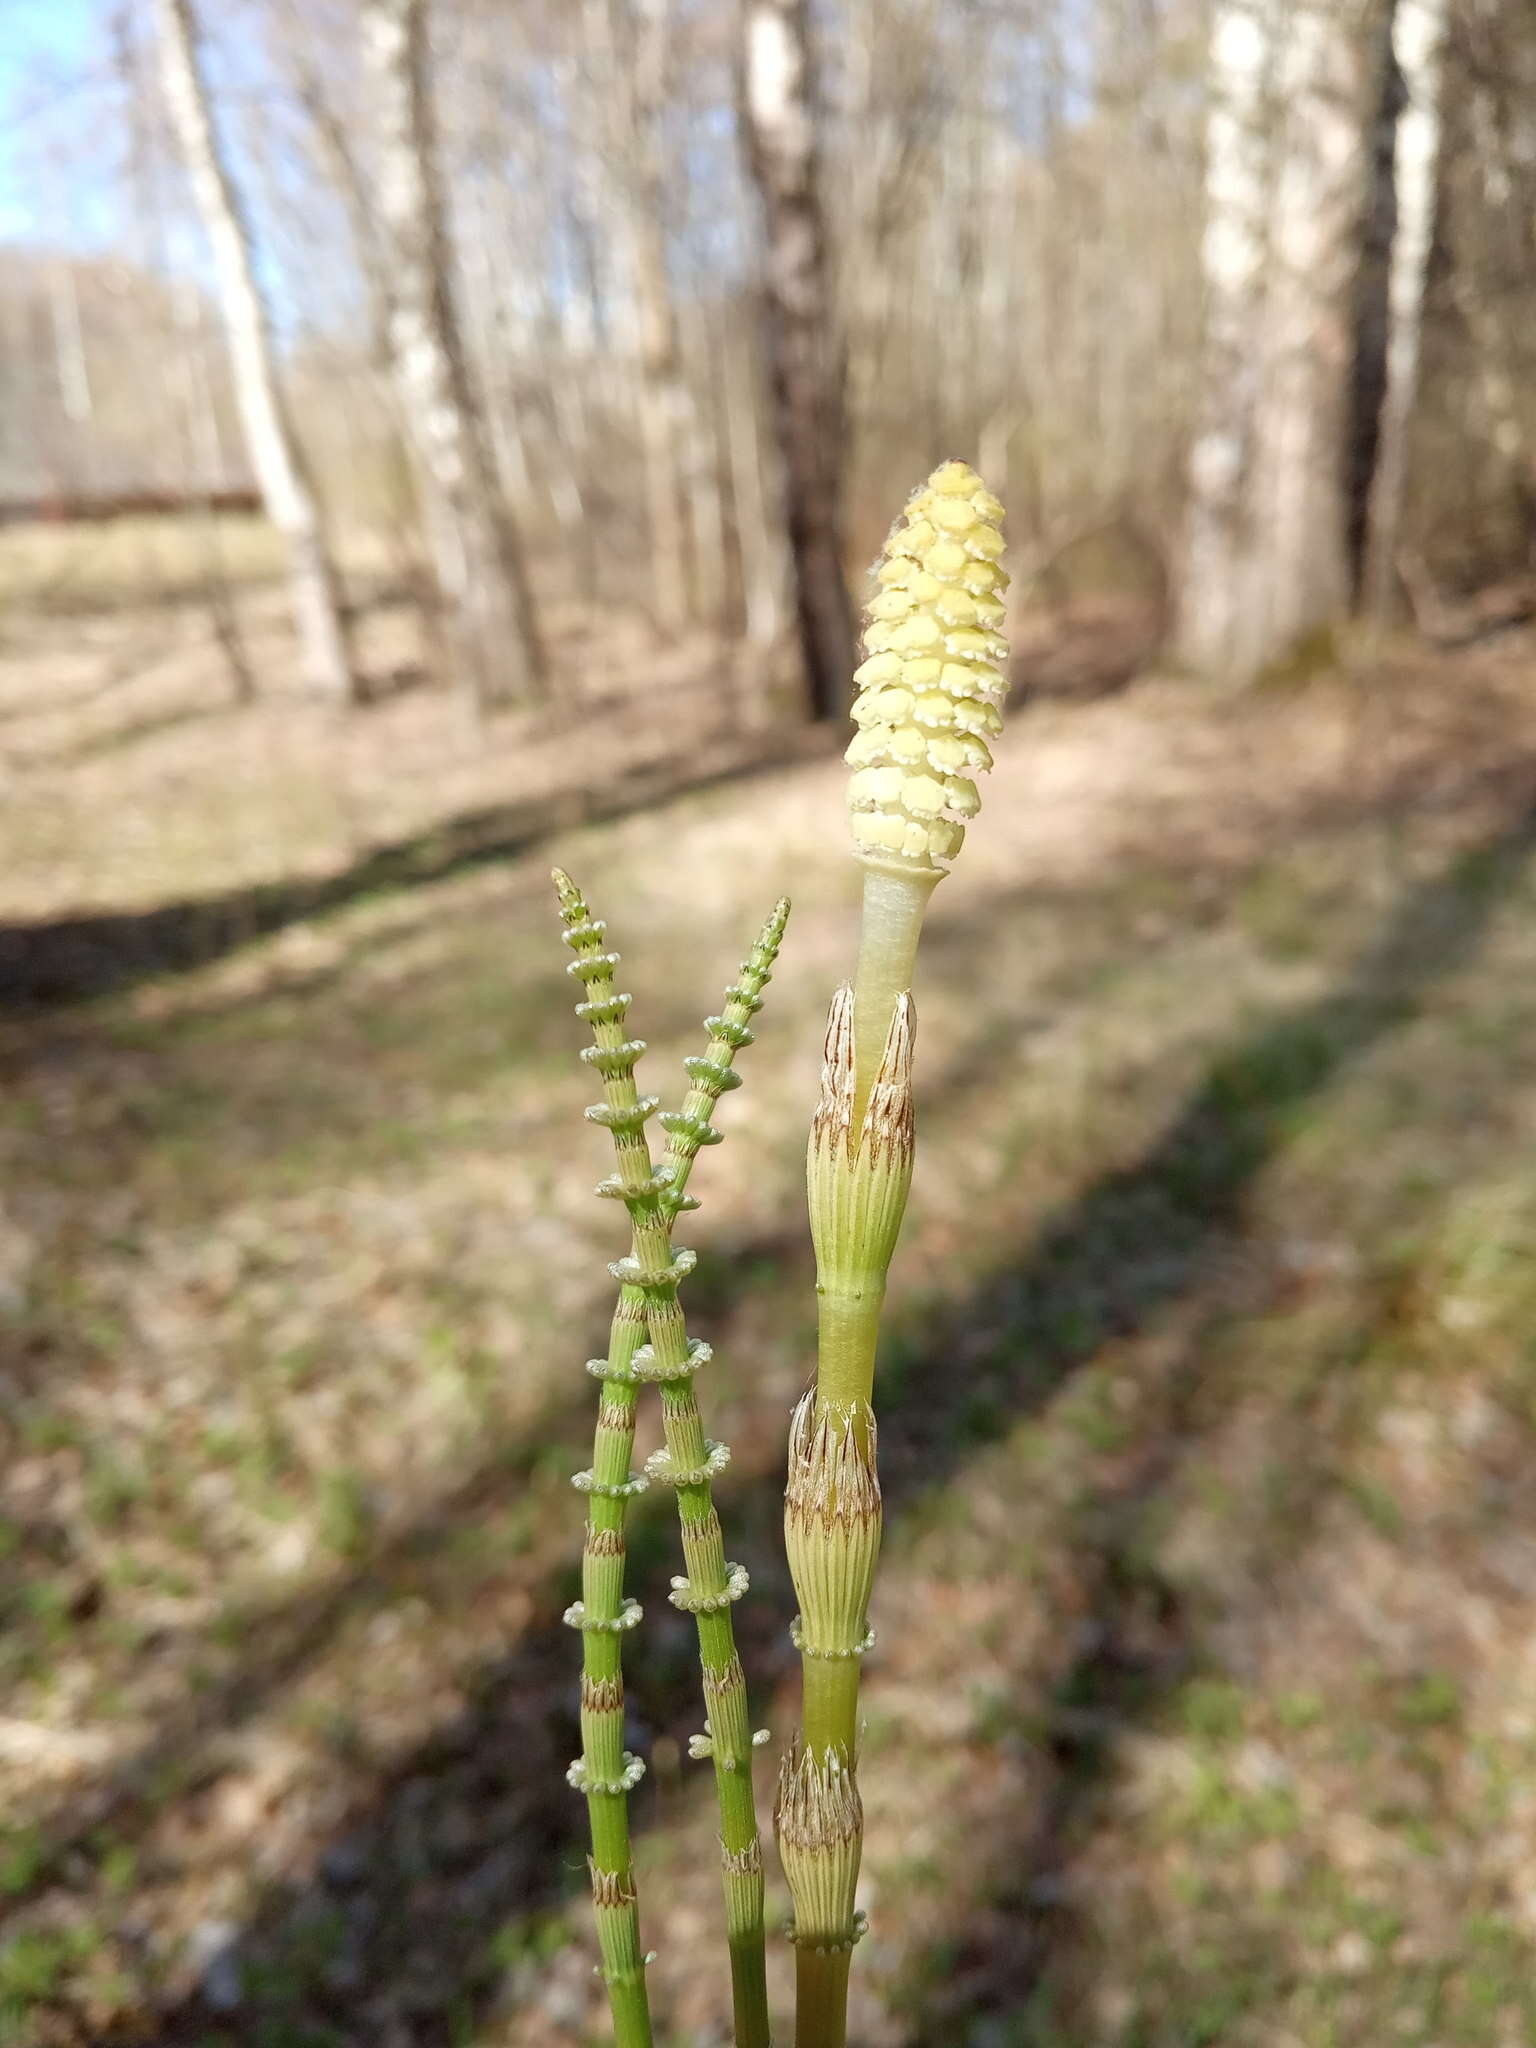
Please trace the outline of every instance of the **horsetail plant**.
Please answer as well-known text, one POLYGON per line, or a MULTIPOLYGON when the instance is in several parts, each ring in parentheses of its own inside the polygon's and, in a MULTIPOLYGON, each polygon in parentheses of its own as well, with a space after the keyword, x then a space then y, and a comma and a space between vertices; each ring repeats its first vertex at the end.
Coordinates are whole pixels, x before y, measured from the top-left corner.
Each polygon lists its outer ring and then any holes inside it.
POLYGON ((627 1795, 644 1766, 621 1746, 624 1714, 619 1639, 641 1610, 623 1595, 624 1520, 628 1500, 652 1480, 676 1491, 686 1573, 672 1579, 671 1601, 696 1619, 703 1683, 705 1731, 690 1742, 690 1754, 714 1760, 736 2038, 746 2048, 768 2048, 762 1861, 751 1774, 752 1733, 730 1610, 748 1586, 745 1568, 727 1561, 711 1481, 729 1459, 728 1447, 705 1438, 692 1378, 710 1358, 710 1347, 688 1337, 677 1290, 695 1259, 670 1243, 676 1215, 699 1205, 686 1189, 698 1151, 721 1137, 708 1119, 722 1093, 741 1084, 732 1062, 753 1037, 748 1020, 759 1009, 789 914, 787 900, 775 905, 719 1015, 706 1019, 706 1050, 683 1063, 691 1084, 680 1111, 662 1114, 669 1142, 663 1162, 654 1166, 644 1127, 659 1103, 638 1094, 633 1072, 645 1045, 622 1035, 630 998, 613 987, 617 954, 603 950, 605 931, 566 874, 553 876, 574 960, 569 971, 586 985, 578 1013, 591 1023, 595 1042, 581 1056, 603 1076, 604 1100, 586 1114, 612 1131, 618 1166, 597 1193, 624 1201, 632 1222, 632 1251, 610 1268, 621 1285, 606 1357, 588 1362, 603 1387, 592 1467, 574 1481, 591 1499, 583 1555, 583 1597, 567 1611, 566 1621, 583 1632, 582 1753, 567 1775, 588 1800, 593 1850, 590 1865, 602 1963, 619 2048, 637 2048, 651 2039, 627 1820, 627 1795), (665 1448, 648 1459, 643 1476, 630 1471, 638 1388, 649 1381, 659 1386, 665 1448))
MULTIPOLYGON (((808 1155, 809 1216, 817 1270, 817 1379, 792 1415, 785 1503, 786 1549, 799 1610, 790 1630, 802 1663, 802 1725, 782 1764, 774 1825, 793 1908, 798 2048, 844 2048, 850 1955, 864 1928, 855 1904, 864 1826, 858 1783, 860 1660, 875 1640, 867 1616, 882 1531, 873 1376, 881 1306, 911 1182, 914 1148, 912 971, 924 913, 980 804, 973 773, 989 767, 1004 694, 1001 506, 963 462, 944 463, 912 498, 881 554, 856 682, 849 805, 864 891, 855 977, 833 996, 808 1155)), ((626 1801, 644 1766, 625 1749, 621 1638, 641 1617, 623 1585, 627 1504, 653 1480, 676 1490, 685 1572, 672 1580, 671 1601, 696 1618, 705 1720, 689 1751, 714 1763, 737 2048, 768 2048, 761 1853, 752 1789, 750 1722, 730 1611, 747 1587, 746 1570, 727 1560, 711 1487, 730 1452, 705 1436, 692 1382, 711 1350, 689 1336, 677 1291, 695 1256, 671 1243, 676 1216, 698 1205, 687 1187, 698 1152, 721 1138, 709 1120, 720 1095, 740 1084, 733 1059, 748 1043, 784 930, 788 903, 776 906, 697 1055, 683 1062, 690 1084, 680 1110, 661 1114, 668 1146, 656 1162, 644 1130, 659 1101, 639 1094, 633 1074, 645 1045, 623 1035, 630 996, 616 992, 604 926, 561 870, 554 882, 594 1042, 581 1055, 602 1077, 604 1100, 586 1113, 611 1131, 618 1165, 597 1193, 622 1201, 631 1221, 631 1251, 609 1268, 620 1284, 606 1356, 587 1363, 602 1385, 591 1467, 574 1481, 589 1497, 580 1596, 564 1618, 582 1633, 581 1753, 567 1775, 589 1804, 593 1903, 618 2048, 647 2048, 652 2039, 626 1801), (631 1471, 639 1390, 658 1386, 665 1447, 631 1471)))
POLYGON ((808 1202, 817 1269, 818 1361, 815 1387, 798 1405, 791 1424, 785 1518, 786 1548, 800 1610, 792 1632, 802 1659, 802 1729, 783 1760, 775 1819, 780 1855, 795 1910, 797 2048, 842 2048, 851 1953, 864 1928, 855 1901, 864 1827, 857 1781, 859 1662, 874 1640, 866 1618, 882 1530, 872 1386, 881 1304, 912 1177, 914 1136, 911 1076, 915 1021, 909 986, 925 909, 980 804, 972 772, 992 766, 987 740, 1000 732, 1004 685, 1002 507, 965 463, 947 462, 914 495, 881 554, 859 670, 849 798, 856 855, 864 869, 861 932, 854 980, 834 995, 808 1154, 808 1202))

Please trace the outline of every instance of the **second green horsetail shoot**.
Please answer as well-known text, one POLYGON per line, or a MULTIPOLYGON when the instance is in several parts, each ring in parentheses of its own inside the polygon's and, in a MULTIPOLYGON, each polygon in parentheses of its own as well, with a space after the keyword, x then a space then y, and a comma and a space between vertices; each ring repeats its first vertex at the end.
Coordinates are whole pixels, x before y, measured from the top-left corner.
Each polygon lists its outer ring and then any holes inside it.
MULTIPOLYGON (((849 800, 855 856, 863 870, 862 921, 853 975, 833 996, 808 1155, 809 1218, 816 1263, 818 1339, 815 1378, 790 1421, 784 1538, 799 1610, 790 1626, 802 1667, 801 1725, 784 1752, 773 1819, 790 1898, 797 2048, 841 2048, 851 1959, 865 1923, 856 1903, 864 1824, 858 1784, 860 1664, 875 1640, 867 1618, 881 1538, 875 1373, 882 1304, 914 1169, 912 972, 925 911, 980 805, 975 774, 990 767, 1005 694, 1001 506, 966 464, 946 462, 912 498, 881 553, 858 672, 849 800)), ((704 1724, 689 1752, 714 1766, 725 1932, 737 2044, 765 2048, 770 2038, 764 1927, 764 1874, 751 1771, 755 1734, 731 1618, 748 1576, 728 1555, 712 1488, 730 1453, 706 1435, 695 1384, 710 1348, 688 1336, 679 1291, 695 1257, 672 1242, 698 1152, 720 1140, 710 1118, 721 1095, 741 1084, 734 1059, 749 1044, 789 911, 776 906, 686 1070, 689 1085, 678 1109, 658 1116, 668 1142, 658 1160, 646 1134, 660 1099, 639 1092, 634 1073, 645 1045, 626 1034, 630 998, 618 990, 605 931, 570 878, 557 870, 555 884, 593 1041, 582 1056, 603 1080, 603 1098, 587 1115, 612 1133, 617 1169, 597 1190, 628 1212, 631 1248, 611 1266, 618 1288, 606 1356, 588 1362, 600 1388, 591 1466, 575 1478, 588 1503, 581 1596, 565 1617, 582 1638, 581 1750, 568 1775, 588 1804, 600 1967, 620 2048, 652 2041, 639 1897, 630 1850, 629 1798, 644 1765, 624 1748, 623 1645, 642 1608, 623 1583, 629 1501, 653 1482, 676 1492, 683 1567, 666 1595, 696 1621, 704 1724), (631 1468, 638 1404, 648 1387, 659 1398, 664 1446, 637 1474, 631 1468)))

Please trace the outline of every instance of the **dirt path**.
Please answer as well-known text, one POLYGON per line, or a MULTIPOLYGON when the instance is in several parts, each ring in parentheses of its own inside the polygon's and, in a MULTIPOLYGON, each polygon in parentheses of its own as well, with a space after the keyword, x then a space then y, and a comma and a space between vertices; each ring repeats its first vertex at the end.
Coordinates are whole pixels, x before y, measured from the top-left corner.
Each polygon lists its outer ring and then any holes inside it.
MULTIPOLYGON (((797 1179, 826 992, 848 958, 852 873, 835 853, 841 768, 721 734, 721 780, 651 804, 664 751, 650 694, 601 718, 603 748, 508 730, 477 758, 429 729, 432 700, 402 696, 337 741, 310 712, 170 725, 24 771, 0 833, 11 1006, 1 1023, 6 1604, 0 1643, 0 2013, 18 2043, 568 2044, 594 2022, 578 1806, 565 1789, 572 1647, 560 1624, 579 1518, 564 1477, 580 1456, 612 1253, 546 878, 558 857, 609 917, 663 1090, 772 895, 791 886, 796 918, 725 1146, 707 1162, 689 1312, 716 1347, 710 1427, 736 1446, 722 1509, 755 1588, 740 1612, 760 1713, 782 1735, 794 1716, 775 1521, 784 1414, 805 1373, 812 1317, 797 1179), (559 806, 619 761, 642 778, 595 819, 559 806)), ((870 1939, 859 1955, 864 2043, 1307 2044, 1341 2037, 1501 2046, 1530 2037, 1530 1677, 1522 1611, 1532 1586, 1528 1125, 1536 1124, 1536 889, 1530 869, 1536 726, 1531 648, 1517 644, 1235 703, 1164 678, 1089 704, 1044 701, 1016 717, 962 865, 937 899, 923 970, 922 1164, 883 1361, 890 1538, 869 1704, 870 1939)), ((724 1985, 688 1961, 716 1924, 708 1806, 680 1754, 696 1718, 686 1630, 655 1592, 673 1566, 665 1517, 640 1517, 631 1569, 652 1594, 633 1669, 647 1779, 642 1877, 658 2002, 685 2041, 719 2040, 724 1985)), ((679 657, 662 736, 712 696, 679 657)))

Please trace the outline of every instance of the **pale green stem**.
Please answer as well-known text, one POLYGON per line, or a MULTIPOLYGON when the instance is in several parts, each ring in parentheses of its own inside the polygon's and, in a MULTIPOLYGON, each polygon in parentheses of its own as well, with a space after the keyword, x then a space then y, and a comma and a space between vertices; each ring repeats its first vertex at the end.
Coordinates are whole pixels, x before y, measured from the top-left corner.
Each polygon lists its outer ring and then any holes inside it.
POLYGON ((880 1063, 888 1026, 897 996, 911 989, 916 951, 929 898, 941 875, 939 870, 888 866, 866 860, 859 951, 854 983, 854 1034, 856 1087, 853 1114, 853 1129, 859 1127, 880 1063))
POLYGON ((796 1948, 796 2019, 795 2048, 843 2048, 846 2041, 846 2013, 852 1951, 846 1950, 829 1954, 809 1947, 796 1948))
MULTIPOLYGON (((855 1086, 851 1128, 860 1129, 880 1065, 897 997, 910 990, 922 921, 939 872, 866 862, 859 952, 854 983, 855 1086)), ((818 1303, 817 1411, 847 1418, 872 1401, 878 1334, 886 1282, 885 1270, 855 1267, 836 1290, 823 1290, 818 1303)), ((860 1659, 805 1655, 802 1660, 802 1722, 804 1746, 815 1758, 838 1755, 851 1771, 857 1766, 860 1659)), ((827 1953, 805 1944, 796 1949, 796 2048, 844 2048, 850 1951, 827 1953)))
MULTIPOLYGON (((737 2048, 768 2048, 770 2032, 767 1992, 762 1856, 752 1780, 753 1743, 744 1676, 736 1650, 730 1608, 735 1586, 726 1559, 708 1476, 676 1488, 688 1585, 673 1597, 695 1611, 710 1754, 715 1776, 737 2048)), ((678 1212, 695 1204, 685 1191, 700 1146, 719 1140, 708 1120, 721 1095, 738 1083, 733 1066, 735 1054, 753 1041, 748 1021, 760 1008, 790 909, 780 900, 727 995, 722 1015, 709 1019, 705 1054, 686 1062, 692 1084, 679 1113, 662 1116, 669 1138, 665 1168, 669 1185, 658 1209, 668 1237, 678 1212)), ((661 1382, 667 1464, 673 1472, 703 1471, 710 1455, 690 1375, 661 1382)), ((657 1364, 686 1362, 689 1348, 675 1283, 652 1293, 648 1306, 650 1335, 657 1364)))
MULTIPOLYGON (((617 2048, 651 2048, 652 2038, 628 1821, 627 1785, 637 1768, 623 1749, 624 1710, 622 1672, 624 1534, 629 1499, 640 1486, 631 1476, 637 1386, 627 1377, 645 1325, 621 1299, 612 1322, 590 1472, 585 1476, 589 1502, 582 1561, 582 1599, 565 1617, 583 1632, 582 1755, 574 1769, 589 1806, 593 1902, 617 2048)), ((611 963, 601 952, 602 931, 566 877, 555 876, 588 1018, 604 1072, 603 1109, 613 1131, 620 1182, 633 1185, 649 1178, 650 1165, 631 1059, 626 1062, 622 1024, 629 999, 614 990, 611 963)), ((639 1251, 638 1225, 632 1242, 639 1251)))
MULTIPOLYGON (((860 943, 854 986, 855 1092, 852 1127, 858 1131, 877 1074, 896 997, 909 990, 924 915, 939 874, 935 871, 901 870, 866 863, 860 943)), ((841 1417, 872 1401, 879 1324, 886 1283, 885 1271, 855 1271, 841 1290, 823 1292, 818 1303, 817 1405, 841 1417)), ((836 1661, 808 1657, 803 1660, 805 1683, 804 1740, 816 1755, 836 1747, 851 1764, 855 1747, 859 1666, 856 1659, 836 1661)))
MULTIPOLYGON (((623 1277, 615 1324, 629 1330, 642 1315, 650 1340, 648 1361, 637 1361, 632 1342, 623 1359, 624 1372, 639 1368, 660 1386, 666 1451, 648 1464, 649 1475, 676 1485, 687 1576, 670 1597, 695 1615, 716 1784, 737 2048, 769 2048, 761 1849, 752 1787, 752 1743, 744 1680, 734 1641, 729 1605, 745 1581, 728 1568, 708 1473, 710 1454, 692 1385, 694 1364, 676 1286, 684 1268, 671 1252, 671 1228, 678 1212, 697 1205, 685 1192, 700 1145, 719 1141, 707 1116, 726 1088, 736 1084, 730 1067, 736 1051, 752 1041, 746 1020, 759 1008, 790 906, 781 901, 765 927, 720 1018, 712 1018, 706 1054, 687 1063, 693 1084, 681 1112, 662 1118, 671 1134, 666 1164, 654 1172, 643 1128, 613 1126, 626 1205, 634 1223, 631 1278, 623 1277)), ((560 892, 568 919, 586 936, 577 953, 595 956, 603 936, 568 880, 560 892)), ((608 1379, 604 1406, 621 1391, 627 1396, 632 1442, 635 1381, 608 1379)), ((599 1058, 624 1046, 616 1024, 605 1035, 595 1020, 599 1058)), ((640 1050, 633 1042, 625 1048, 630 1073, 640 1050)), ((629 1074, 624 1106, 638 1103, 629 1074)), ((604 1094, 614 1108, 611 1079, 604 1094)))

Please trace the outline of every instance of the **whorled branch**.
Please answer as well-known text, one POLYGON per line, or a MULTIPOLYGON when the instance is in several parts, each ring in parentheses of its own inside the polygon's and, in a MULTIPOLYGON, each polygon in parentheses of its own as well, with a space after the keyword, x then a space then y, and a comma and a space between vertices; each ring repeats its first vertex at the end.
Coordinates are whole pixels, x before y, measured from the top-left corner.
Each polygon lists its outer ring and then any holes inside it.
MULTIPOLYGON (((575 1477, 589 1502, 582 1557, 582 1595, 564 1618, 582 1633, 581 1752, 567 1776, 587 1800, 592 1850, 590 1864, 602 1969, 620 2048, 648 2048, 652 2038, 629 1835, 627 1795, 643 1767, 623 1746, 622 1637, 640 1617, 639 1605, 623 1595, 627 1502, 646 1482, 632 1471, 637 1387, 627 1374, 645 1331, 644 1315, 621 1301, 613 1319, 590 1468, 575 1477)), ((621 1035, 630 998, 616 989, 612 976, 618 955, 603 951, 604 929, 565 875, 555 875, 568 944, 576 955, 570 970, 584 989, 578 1011, 592 1026, 604 1097, 594 1116, 612 1130, 620 1179, 633 1186, 651 1177, 642 1125, 651 1108, 638 1095, 632 1073, 644 1045, 621 1035)))
POLYGON ((669 1242, 678 1211, 696 1205, 685 1189, 699 1146, 719 1140, 707 1118, 720 1095, 738 1082, 730 1063, 753 1036, 745 1020, 759 1008, 789 910, 782 901, 763 928, 720 1017, 708 1019, 706 1052, 685 1063, 692 1084, 681 1111, 663 1118, 670 1143, 665 1163, 654 1167, 643 1128, 657 1101, 635 1094, 632 1073, 642 1045, 621 1037, 623 1015, 603 993, 602 966, 610 975, 616 956, 600 953, 604 933, 567 879, 556 876, 572 939, 579 949, 574 967, 596 999, 581 1007, 594 1019, 595 1045, 588 1060, 605 1078, 605 1100, 587 1114, 613 1132, 618 1170, 597 1192, 623 1200, 634 1227, 631 1253, 611 1268, 622 1285, 615 1327, 642 1324, 647 1341, 588 1364, 605 1383, 603 1405, 631 1418, 638 1386, 650 1380, 660 1388, 666 1449, 648 1461, 644 1478, 676 1488, 687 1575, 673 1580, 672 1602, 695 1615, 706 1693, 706 1735, 694 1753, 713 1755, 720 1812, 722 1860, 738 2043, 744 2048, 766 2048, 768 2033, 761 1860, 750 1767, 753 1743, 743 1685, 722 1683, 729 1671, 740 1677, 729 1608, 747 1588, 746 1571, 726 1559, 711 1483, 730 1453, 704 1437, 692 1379, 710 1355, 708 1346, 689 1341, 677 1289, 694 1260, 669 1242))

